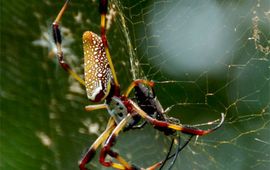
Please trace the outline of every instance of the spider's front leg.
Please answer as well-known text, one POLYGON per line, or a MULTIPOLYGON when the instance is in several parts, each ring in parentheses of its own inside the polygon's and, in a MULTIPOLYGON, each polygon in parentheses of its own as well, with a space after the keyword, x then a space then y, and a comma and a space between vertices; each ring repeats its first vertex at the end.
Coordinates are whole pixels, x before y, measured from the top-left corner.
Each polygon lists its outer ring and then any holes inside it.
MULTIPOLYGON (((131 120, 132 116, 131 114, 128 114, 116 127, 113 131, 109 137, 106 141, 102 149, 101 148, 100 158, 99 160, 101 164, 107 167, 112 167, 116 169, 127 170, 138 170, 142 168, 139 168, 134 165, 129 164, 127 161, 116 152, 115 152, 111 149, 114 145, 116 141, 117 136, 119 135, 120 131, 124 129, 124 128, 130 120, 131 120), (116 159, 120 164, 110 161, 106 161, 106 156, 108 155, 116 159)), ((153 170, 160 166, 162 163, 163 162, 159 162, 148 168, 146 169, 149 170, 153 170)))
POLYGON ((80 161, 79 162, 79 166, 80 170, 87 170, 86 165, 88 163, 92 160, 95 154, 97 149, 108 137, 115 127, 116 126, 115 123, 114 119, 111 117, 107 125, 106 129, 96 140, 91 146, 80 161))
POLYGON ((178 131, 182 131, 180 132, 192 135, 198 135, 200 136, 208 134, 220 128, 224 121, 225 117, 225 116, 222 112, 221 117, 221 119, 219 124, 212 128, 207 130, 204 130, 196 128, 189 126, 185 126, 178 124, 173 124, 166 121, 164 121, 158 120, 150 116, 146 113, 135 103, 131 100, 129 100, 129 102, 132 106, 135 112, 139 114, 141 117, 145 119, 150 123, 155 126, 165 128, 172 129, 178 131))
POLYGON ((56 45, 57 49, 57 54, 59 63, 64 70, 65 70, 74 78, 80 83, 83 85, 85 85, 85 83, 83 79, 81 79, 79 75, 71 69, 71 67, 66 63, 64 59, 64 55, 62 49, 62 44, 61 46, 62 41, 61 32, 59 28, 59 23, 64 13, 67 8, 69 1, 70 0, 67 0, 58 14, 52 26, 52 30, 54 41, 56 45))
POLYGON ((101 164, 107 167, 112 167, 118 169, 126 169, 130 170, 135 169, 121 157, 120 157, 118 153, 112 151, 111 148, 115 143, 116 139, 116 138, 121 130, 122 130, 131 119, 132 117, 129 113, 116 127, 113 131, 112 133, 106 141, 106 142, 102 149, 101 148, 100 158, 99 160, 101 164), (117 164, 111 161, 106 161, 105 159, 108 154, 112 157, 118 160, 121 164, 120 166, 117 164))

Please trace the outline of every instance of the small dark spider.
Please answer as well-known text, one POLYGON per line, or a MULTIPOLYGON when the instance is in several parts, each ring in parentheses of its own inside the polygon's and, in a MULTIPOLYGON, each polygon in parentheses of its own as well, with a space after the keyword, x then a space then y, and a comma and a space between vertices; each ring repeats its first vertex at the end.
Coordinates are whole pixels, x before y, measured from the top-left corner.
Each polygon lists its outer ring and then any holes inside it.
MULTIPOLYGON (((92 160, 98 147, 103 143, 99 158, 100 163, 105 166, 117 169, 135 170, 139 168, 129 163, 116 152, 112 150, 112 149, 121 130, 125 130, 142 127, 145 123, 137 126, 141 119, 150 124, 167 135, 172 135, 176 130, 188 134, 192 136, 197 135, 202 136, 212 132, 221 126, 224 120, 224 114, 222 114, 220 123, 216 126, 207 130, 203 130, 190 126, 185 126, 176 121, 177 119, 167 117, 163 110, 152 89, 154 85, 153 81, 139 79, 132 82, 124 94, 120 94, 120 86, 118 82, 113 64, 111 58, 106 37, 106 18, 108 2, 107 0, 100 0, 99 10, 101 15, 101 37, 90 31, 86 31, 83 35, 84 65, 84 74, 85 80, 81 79, 64 60, 61 44, 61 35, 59 27, 59 23, 67 7, 69 0, 67 0, 53 23, 53 36, 57 49, 57 54, 60 65, 78 81, 86 87, 87 96, 90 101, 95 102, 100 102, 105 101, 103 104, 91 105, 85 107, 86 111, 91 111, 99 109, 106 109, 111 116, 108 122, 107 127, 104 132, 100 135, 88 150, 79 163, 80 170, 87 170, 86 164, 92 160), (135 89, 135 100, 130 99, 129 95, 133 88, 135 89), (119 162, 107 161, 105 159, 108 155, 119 162), (146 88, 147 85, 150 89, 146 88)), ((174 162, 178 154, 182 148, 178 147, 176 153, 170 155, 170 150, 164 161, 161 161, 148 168, 149 170, 158 168, 163 166, 168 159, 174 158, 174 162)))
MULTIPOLYGON (((168 117, 165 113, 165 112, 162 106, 156 96, 153 88, 150 88, 150 89, 146 87, 142 84, 138 84, 138 86, 135 86, 134 90, 137 103, 142 110, 152 117, 158 120, 170 122, 170 123, 174 123, 178 124, 181 122, 177 119, 172 117, 168 117)), ((173 158, 173 160, 170 164, 168 168, 170 170, 173 166, 179 153, 190 141, 194 135, 192 134, 191 134, 187 141, 181 146, 180 140, 180 136, 178 134, 178 138, 173 138, 170 146, 169 150, 165 159, 159 162, 160 164, 160 170, 161 170, 166 163, 169 159, 173 158), (175 140, 176 140, 178 144, 176 152, 174 154, 170 155, 175 140)), ((156 129, 163 132, 165 133, 163 134, 167 135, 174 136, 176 131, 177 130, 157 126, 152 126, 156 129)), ((146 126, 147 121, 145 121, 141 124, 136 126, 127 127, 123 130, 135 129, 137 129, 142 128, 145 124, 146 126)), ((133 118, 137 121, 134 123, 138 123, 140 119, 142 118, 138 116, 133 118)))

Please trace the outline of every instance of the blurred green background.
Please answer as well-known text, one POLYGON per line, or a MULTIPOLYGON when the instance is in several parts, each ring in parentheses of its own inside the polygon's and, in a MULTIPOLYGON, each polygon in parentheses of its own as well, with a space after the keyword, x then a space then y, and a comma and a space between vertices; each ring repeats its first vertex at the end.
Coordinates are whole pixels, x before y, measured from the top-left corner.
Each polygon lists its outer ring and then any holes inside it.
MULTIPOLYGON (((182 124, 199 124, 218 119, 221 112, 226 113, 226 119, 222 128, 212 134, 195 139, 181 152, 173 169, 249 169, 264 170, 270 167, 270 128, 269 124, 270 90, 270 0, 249 1, 233 0, 206 1, 186 0, 153 1, 149 0, 131 1, 133 0, 121 1, 112 0, 110 4, 108 33, 107 34, 113 60, 122 89, 126 88, 133 79, 142 78, 156 81, 156 93, 164 108, 172 107, 169 114, 180 119, 182 124)), ((84 112, 84 106, 91 104, 87 99, 83 88, 59 67, 55 55, 55 49, 51 33, 51 25, 65 0, 24 1, 20 0, 1 1, 0 12, 1 53, 0 68, 1 73, 0 110, 0 170, 24 170, 35 169, 48 170, 78 169, 77 163, 81 156, 104 129, 109 117, 105 111, 84 112)), ((66 60, 79 74, 83 75, 83 57, 81 36, 87 29, 99 33, 100 20, 97 1, 81 0, 71 1, 61 23, 63 38, 63 46, 66 60)), ((171 140, 148 125, 144 129, 121 133, 115 148, 126 158, 139 166, 146 167, 165 157, 171 140)), ((100 166, 97 158, 89 165, 90 169, 107 169, 100 166)))

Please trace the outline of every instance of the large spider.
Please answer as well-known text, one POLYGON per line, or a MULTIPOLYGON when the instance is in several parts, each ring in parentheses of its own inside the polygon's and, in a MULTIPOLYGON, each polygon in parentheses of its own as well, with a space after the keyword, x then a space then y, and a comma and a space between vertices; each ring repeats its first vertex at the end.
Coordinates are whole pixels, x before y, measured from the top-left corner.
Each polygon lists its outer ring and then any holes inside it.
MULTIPOLYGON (((101 17, 101 37, 90 31, 86 31, 83 35, 84 65, 84 74, 85 80, 81 79, 64 60, 64 56, 61 47, 61 35, 59 27, 59 23, 67 7, 69 0, 66 1, 53 23, 53 36, 57 49, 57 54, 60 65, 78 81, 86 87, 87 96, 90 101, 95 102, 99 102, 106 101, 102 104, 90 105, 85 107, 86 111, 91 111, 99 109, 106 109, 111 116, 108 122, 107 127, 103 133, 98 137, 88 150, 79 163, 79 168, 82 170, 87 170, 86 165, 93 158, 98 147, 103 143, 99 158, 100 163, 105 166, 117 169, 134 170, 139 168, 129 163, 116 152, 112 150, 112 149, 121 130, 125 130, 143 127, 146 122, 152 125, 157 129, 164 132, 167 135, 171 135, 177 131, 188 134, 192 136, 197 135, 202 136, 212 132, 221 126, 224 120, 224 114, 221 114, 221 119, 219 125, 207 130, 203 130, 190 126, 186 126, 182 125, 173 118, 168 118, 164 113, 164 111, 156 97, 153 90, 154 82, 142 79, 134 80, 127 89, 124 94, 120 94, 120 88, 110 54, 106 37, 106 18, 108 2, 107 0, 100 0, 99 10, 101 17), (129 95, 134 88, 135 100, 130 99, 129 95), (105 159, 108 155, 119 162, 108 161, 105 159), (142 118, 145 122, 139 125, 139 123, 142 118)), ((166 161, 174 156, 176 158, 177 155, 182 148, 180 148, 172 155, 168 154, 165 160, 159 162, 147 168, 149 170, 158 168, 163 166, 166 161)))

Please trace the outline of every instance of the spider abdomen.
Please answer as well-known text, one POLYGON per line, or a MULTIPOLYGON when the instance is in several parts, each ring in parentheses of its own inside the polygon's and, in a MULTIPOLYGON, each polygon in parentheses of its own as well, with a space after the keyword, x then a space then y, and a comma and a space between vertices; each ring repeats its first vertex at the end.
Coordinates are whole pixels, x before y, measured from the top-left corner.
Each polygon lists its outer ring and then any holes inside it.
POLYGON ((100 37, 96 34, 90 31, 86 31, 83 35, 83 39, 84 61, 84 68, 85 84, 86 88, 87 96, 91 101, 98 102, 104 100, 110 92, 112 76, 111 70, 106 55, 104 46, 100 37))

